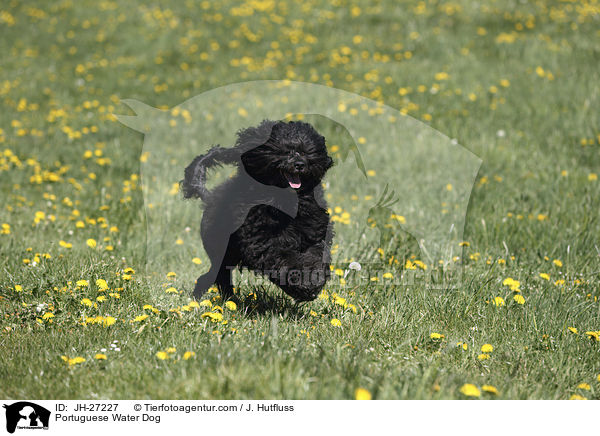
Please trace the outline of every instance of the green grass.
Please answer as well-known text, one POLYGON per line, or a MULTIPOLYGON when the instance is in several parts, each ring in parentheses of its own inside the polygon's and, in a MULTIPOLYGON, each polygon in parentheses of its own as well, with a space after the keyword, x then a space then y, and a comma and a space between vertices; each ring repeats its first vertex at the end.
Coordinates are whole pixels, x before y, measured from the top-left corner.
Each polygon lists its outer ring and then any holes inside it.
MULTIPOLYGON (((312 1, 247 2, 255 8, 229 2, 180 3, 170 9, 140 2, 6 2, 0 9, 0 91, 0 188, 3 198, 0 222, 9 225, 0 237, 0 398, 219 398, 349 399, 358 387, 367 389, 375 399, 464 399, 459 388, 467 383, 496 386, 498 395, 482 392, 481 398, 522 399, 569 399, 574 393, 590 399, 600 399, 599 343, 584 332, 599 331, 600 210, 600 116, 600 41, 598 5, 591 1, 485 2, 462 0, 449 3, 395 1, 363 2, 358 9, 342 0, 333 3, 312 1), (241 81, 285 78, 331 86, 382 102, 421 121, 469 149, 483 160, 469 203, 459 264, 462 276, 458 286, 432 290, 418 279, 411 286, 376 283, 343 286, 336 275, 327 286, 328 297, 298 306, 272 286, 240 286, 236 311, 223 307, 223 323, 200 316, 209 309, 190 307, 189 284, 207 264, 199 245, 197 220, 174 230, 183 242, 158 251, 146 250, 146 225, 164 209, 145 209, 140 175, 144 136, 118 123, 110 114, 131 114, 119 99, 134 98, 156 107, 171 108, 207 90, 241 81), (517 304, 504 279, 518 279, 525 304, 517 304), (109 326, 82 321, 98 315, 116 321, 109 326), (482 344, 493 344, 489 359, 478 360, 482 344), (106 299, 89 308, 80 302, 103 295, 106 299), (146 269, 146 261, 164 258, 167 263, 146 269), (85 357, 85 362, 70 365, 61 358, 85 357), (105 279, 110 289, 100 292, 95 280, 105 279), (155 355, 174 347, 165 361, 155 355), (335 303, 334 293, 353 306, 335 303), (505 306, 492 304, 496 296, 504 298, 505 306), (204 259, 200 266, 190 261, 194 255, 204 259), (106 361, 93 358, 105 348, 106 361), (182 293, 165 293, 171 285, 182 293), (171 268, 178 277, 165 277, 171 268)), ((352 258, 366 264, 379 259, 376 229, 360 233, 355 218, 366 210, 360 178, 329 178, 329 204, 350 211, 352 224, 336 223, 336 268, 345 269, 352 258), (341 195, 361 191, 358 202, 341 195)), ((378 266, 398 278, 407 260, 423 258, 414 240, 399 230, 385 235, 384 259, 378 266)), ((324 133, 329 145, 349 143, 348 132, 323 117, 306 117, 324 133)), ((233 135, 226 127, 238 122, 238 112, 216 122, 221 135, 233 135)), ((394 144, 365 154, 395 156, 394 144)), ((180 208, 187 214, 199 205, 192 203, 180 208)), ((221 305, 217 293, 206 296, 221 305)))

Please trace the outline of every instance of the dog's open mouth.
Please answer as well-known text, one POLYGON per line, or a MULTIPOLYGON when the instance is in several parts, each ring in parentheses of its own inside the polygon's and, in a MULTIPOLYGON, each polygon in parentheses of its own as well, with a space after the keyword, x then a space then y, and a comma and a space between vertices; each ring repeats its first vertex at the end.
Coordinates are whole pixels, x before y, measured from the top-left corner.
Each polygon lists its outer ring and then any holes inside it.
POLYGON ((301 187, 301 182, 300 178, 298 174, 288 173, 289 172, 285 172, 283 173, 289 184, 293 189, 297 189, 301 187))

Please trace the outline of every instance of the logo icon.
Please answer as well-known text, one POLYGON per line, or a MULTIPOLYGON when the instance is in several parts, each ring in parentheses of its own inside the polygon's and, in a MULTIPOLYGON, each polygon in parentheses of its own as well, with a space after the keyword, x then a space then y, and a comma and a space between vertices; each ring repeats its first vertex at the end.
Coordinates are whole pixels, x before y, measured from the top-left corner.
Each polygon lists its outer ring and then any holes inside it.
POLYGON ((23 429, 48 429, 50 414, 51 412, 45 408, 34 403, 22 401, 14 403, 11 405, 2 405, 6 410, 6 428, 9 433, 14 433, 16 428, 23 429))

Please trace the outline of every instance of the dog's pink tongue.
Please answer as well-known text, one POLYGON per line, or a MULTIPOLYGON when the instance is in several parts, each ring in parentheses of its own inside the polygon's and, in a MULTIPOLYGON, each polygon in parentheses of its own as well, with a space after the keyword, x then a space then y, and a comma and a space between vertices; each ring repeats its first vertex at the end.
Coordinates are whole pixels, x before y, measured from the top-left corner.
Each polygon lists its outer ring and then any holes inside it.
POLYGON ((286 173, 286 177, 289 184, 293 189, 297 189, 301 186, 301 182, 300 177, 296 174, 294 174, 286 173))

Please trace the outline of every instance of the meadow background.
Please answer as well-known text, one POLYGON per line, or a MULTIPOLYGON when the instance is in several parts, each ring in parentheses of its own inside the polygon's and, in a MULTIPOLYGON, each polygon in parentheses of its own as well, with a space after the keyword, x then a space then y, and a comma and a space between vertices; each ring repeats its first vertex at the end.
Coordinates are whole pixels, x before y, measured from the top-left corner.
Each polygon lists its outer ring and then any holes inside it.
MULTIPOLYGON (((598 399, 600 395, 599 211, 600 133, 600 1, 381 1, 377 2, 263 1, 231 2, 27 1, 6 0, 0 8, 0 187, 3 199, 0 216, 0 398, 107 398, 458 399, 598 399), (183 259, 179 268, 150 275, 146 270, 146 220, 140 176, 143 136, 119 123, 113 115, 131 113, 120 99, 134 98, 167 111, 201 92, 231 83, 259 79, 287 79, 331 86, 382 102, 454 139, 483 160, 469 204, 460 255, 453 260, 463 273, 460 286, 433 291, 417 281, 409 287, 382 280, 355 287, 341 281, 350 261, 372 256, 383 264, 389 279, 423 267, 417 245, 399 231, 387 235, 387 247, 360 246, 349 209, 365 199, 329 199, 336 222, 334 277, 318 300, 298 306, 272 287, 240 286, 237 304, 222 302, 215 291, 199 302, 191 301, 185 276, 204 267, 193 223, 167 250, 183 259)), ((324 125, 330 148, 344 141, 344 133, 324 125)), ((176 122, 187 123, 188 113, 170 111, 176 122)), ((376 220, 400 221, 398 217, 380 216, 376 220)))

